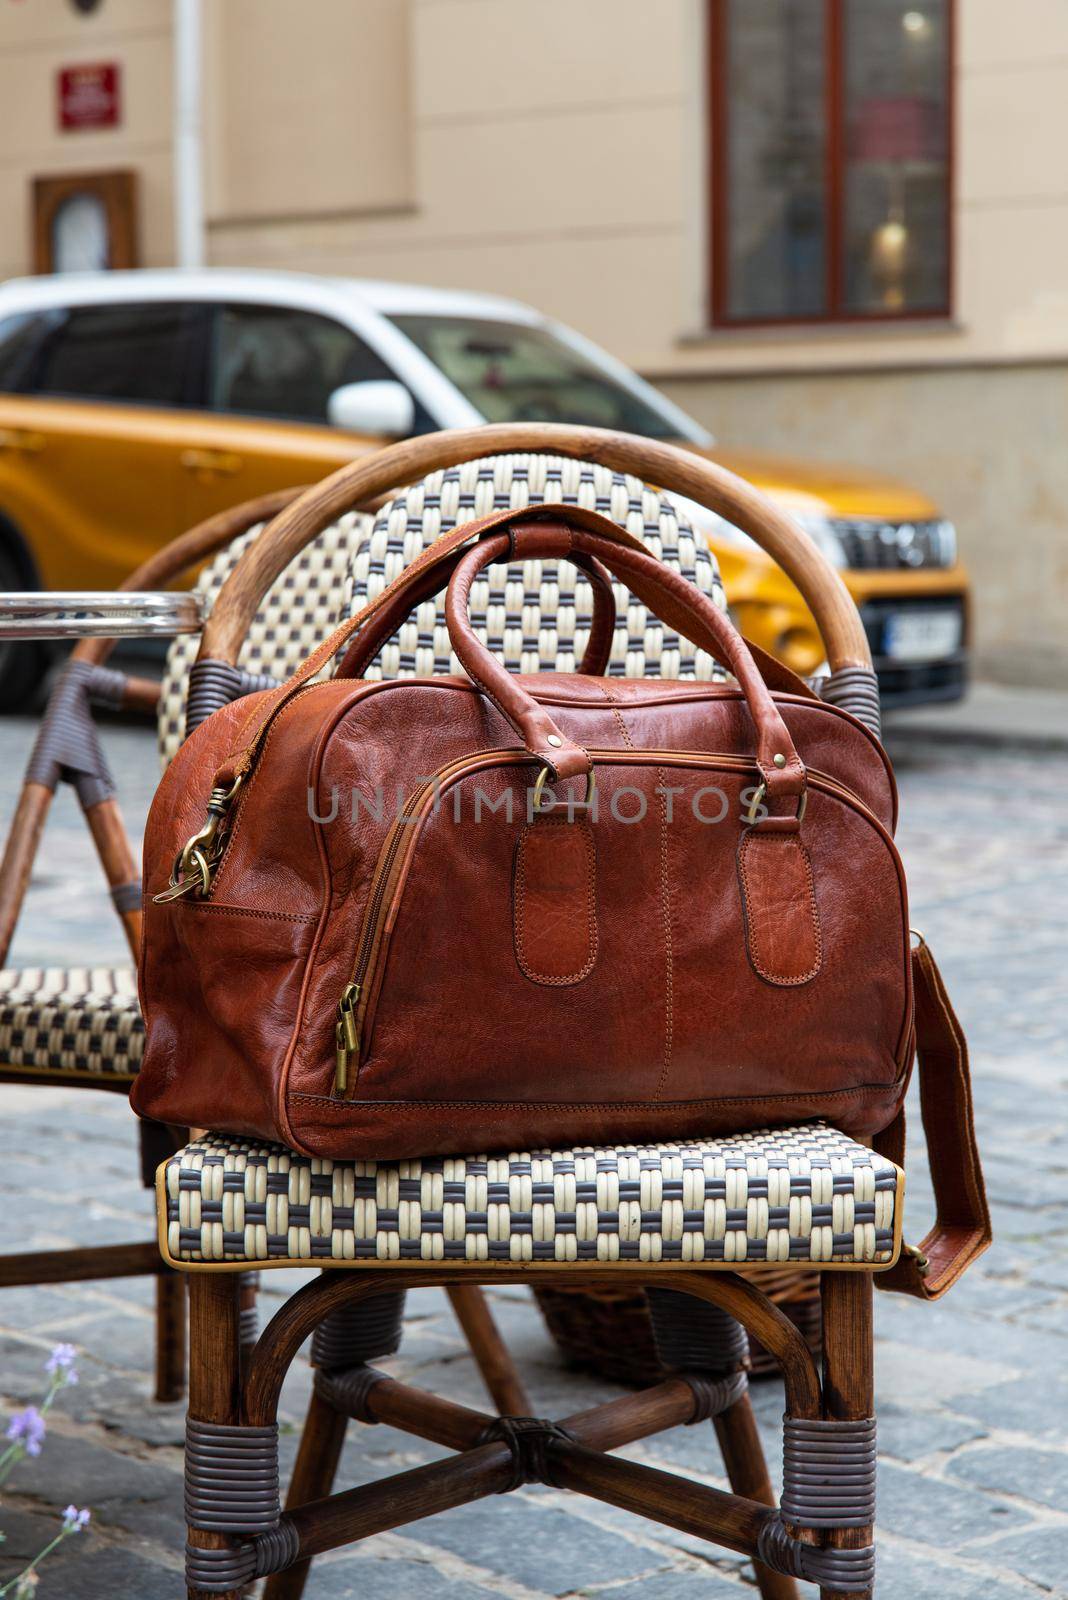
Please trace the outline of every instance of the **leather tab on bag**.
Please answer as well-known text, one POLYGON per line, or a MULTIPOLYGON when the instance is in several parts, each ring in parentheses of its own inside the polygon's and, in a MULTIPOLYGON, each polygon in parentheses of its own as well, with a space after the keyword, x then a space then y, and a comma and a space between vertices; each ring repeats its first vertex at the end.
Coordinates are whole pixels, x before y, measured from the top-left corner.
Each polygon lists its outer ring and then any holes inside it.
POLYGON ((549 519, 526 524, 519 524, 508 529, 511 542, 511 560, 522 561, 528 560, 528 552, 533 552, 534 558, 541 560, 566 558, 572 550, 574 541, 572 530, 566 523, 549 519))
POLYGON ((542 817, 524 826, 514 856, 513 919, 516 960, 526 977, 535 983, 564 987, 578 983, 592 971, 597 953, 595 844, 588 820, 542 817))
MULTIPOLYGON (((975 1132, 967 1044, 931 952, 925 943, 912 952, 917 1062, 922 1115, 936 1205, 936 1223, 917 1249, 906 1246, 896 1266, 876 1276, 877 1287, 929 1300, 939 1299, 992 1241, 991 1222, 975 1132)), ((875 1149, 900 1166, 904 1166, 905 1119, 903 1110, 874 1141, 875 1149)))
POLYGON ((738 846, 738 867, 747 951, 752 967, 765 982, 778 986, 800 986, 814 979, 822 966, 823 942, 810 858, 793 818, 793 831, 781 832, 747 828, 738 846))

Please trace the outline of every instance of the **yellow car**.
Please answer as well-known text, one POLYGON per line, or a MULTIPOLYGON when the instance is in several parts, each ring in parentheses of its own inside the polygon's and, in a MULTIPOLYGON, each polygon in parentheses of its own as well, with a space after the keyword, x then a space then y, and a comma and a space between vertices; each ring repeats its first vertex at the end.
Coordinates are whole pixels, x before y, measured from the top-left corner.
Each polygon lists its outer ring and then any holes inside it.
MULTIPOLYGON (((921 494, 870 474, 718 452, 705 429, 628 369, 573 331, 512 300, 400 285, 267 272, 208 270, 199 272, 120 272, 11 281, 0 287, 0 588, 112 588, 152 550, 216 510, 276 487, 312 481, 364 450, 416 432, 499 420, 589 423, 677 441, 742 473, 797 516, 841 569, 868 628, 885 703, 957 698, 965 689, 969 590, 952 527, 921 494)), ((749 539, 707 512, 697 514, 719 559, 733 611, 746 634, 803 674, 818 669, 823 653, 810 615, 793 586, 749 539)), ((22 645, 0 647, 0 706, 18 705, 39 675, 41 663, 22 645)))

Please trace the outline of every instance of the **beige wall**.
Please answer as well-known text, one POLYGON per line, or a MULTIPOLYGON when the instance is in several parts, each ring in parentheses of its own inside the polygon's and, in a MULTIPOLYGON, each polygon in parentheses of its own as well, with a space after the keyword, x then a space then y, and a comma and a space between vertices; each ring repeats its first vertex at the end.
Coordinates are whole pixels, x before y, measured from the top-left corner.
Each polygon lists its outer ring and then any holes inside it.
POLYGON ((724 450, 753 445, 810 460, 868 462, 925 489, 958 525, 963 553, 974 580, 976 663, 981 674, 1002 681, 1068 687, 1068 364, 928 369, 890 373, 779 375, 687 380, 663 385, 671 396, 708 423, 724 450))
MULTIPOLYGON (((691 0, 478 0, 390 0, 395 10, 409 13, 412 175, 411 209, 401 214, 294 218, 279 226, 211 227, 211 259, 231 265, 251 261, 495 291, 533 300, 639 360, 664 354, 681 328, 693 326, 697 302, 680 307, 679 281, 690 269, 693 194, 700 181, 690 170, 699 7, 691 0)), ((358 93, 375 69, 353 65, 352 90, 358 93)), ((385 70, 397 73, 396 94, 407 89, 393 55, 385 70)))
POLYGON ((283 226, 293 218, 372 213, 408 205, 412 199, 409 12, 406 4, 391 0, 315 0, 314 10, 293 0, 211 0, 204 6, 207 128, 205 159, 209 214, 220 243, 235 225, 268 218, 283 226))
POLYGON ((0 7, 0 278, 25 273, 32 269, 32 222, 30 188, 32 177, 131 166, 139 173, 142 255, 146 265, 169 265, 173 260, 171 156, 171 0, 106 0, 97 14, 81 17, 66 0, 32 0, 0 7), (104 60, 118 62, 122 68, 123 125, 112 130, 60 132, 56 113, 56 75, 59 68, 104 60))

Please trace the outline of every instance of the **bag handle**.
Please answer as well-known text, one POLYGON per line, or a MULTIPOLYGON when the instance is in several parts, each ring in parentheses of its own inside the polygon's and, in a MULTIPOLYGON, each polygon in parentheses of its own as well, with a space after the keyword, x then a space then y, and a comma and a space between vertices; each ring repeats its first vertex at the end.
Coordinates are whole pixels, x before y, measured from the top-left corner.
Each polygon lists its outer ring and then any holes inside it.
MULTIPOLYGON (((376 613, 356 635, 337 669, 336 677, 361 678, 379 650, 418 605, 446 588, 463 550, 455 550, 439 564, 425 570, 416 585, 397 588, 385 607, 376 613)), ((777 659, 746 638, 745 642, 765 683, 772 690, 811 700, 819 699, 812 687, 777 659)), ((600 642, 596 582, 594 622, 579 673, 591 676, 605 676, 610 658, 614 631, 615 601, 611 595, 613 621, 604 640, 600 642)), ((689 621, 692 637, 685 627, 678 629, 698 648, 715 657, 719 644, 695 618, 689 621)), ((599 562, 575 552, 573 559, 593 578, 593 568, 610 584, 611 576, 599 562)), ((539 509, 548 516, 569 516, 574 509, 544 505, 539 509)), ((632 591, 654 612, 657 604, 640 592, 636 579, 632 591)), ((646 548, 635 541, 636 548, 646 548)))
MULTIPOLYGON (((344 622, 306 659, 289 680, 257 699, 253 711, 236 725, 234 743, 216 770, 212 786, 224 808, 252 767, 259 747, 276 714, 308 683, 373 619, 403 594, 417 593, 425 575, 430 580, 430 569, 436 569, 439 583, 451 555, 485 532, 542 518, 548 513, 566 517, 568 523, 600 531, 607 540, 645 554, 645 546, 632 533, 596 513, 577 506, 551 508, 538 504, 514 510, 503 510, 449 530, 430 545, 372 601, 359 612, 344 622)), ((791 693, 811 694, 799 679, 763 654, 760 663, 771 679, 791 693)))
MULTIPOLYGON (((401 587, 356 636, 336 670, 336 677, 361 678, 378 652, 418 605, 438 594, 449 582, 462 553, 457 549, 443 562, 424 571, 415 585, 401 587)), ((577 671, 583 675, 602 676, 607 673, 615 634, 616 606, 611 576, 602 564, 591 557, 575 552, 572 562, 589 580, 593 595, 593 610, 589 635, 585 651, 577 671)))
POLYGON ((756 762, 769 797, 802 796, 805 788, 805 770, 785 724, 745 644, 725 614, 712 604, 694 585, 644 552, 619 544, 597 525, 575 526, 569 521, 538 521, 499 530, 483 530, 476 545, 460 557, 449 584, 445 612, 453 647, 464 667, 516 730, 525 747, 554 780, 590 774, 592 763, 587 752, 565 736, 551 716, 479 641, 470 624, 468 609, 471 587, 479 573, 496 559, 569 559, 577 551, 597 558, 686 637, 712 640, 717 656, 731 668, 741 688, 756 727, 756 762))
MULTIPOLYGON (((433 542, 373 600, 342 624, 304 661, 291 678, 258 700, 250 715, 236 725, 234 745, 216 770, 212 789, 220 794, 220 805, 228 802, 251 769, 261 743, 275 716, 285 704, 320 672, 373 619, 396 602, 399 610, 401 593, 405 596, 405 616, 412 607, 408 596, 419 593, 422 581, 435 568, 440 588, 443 569, 454 552, 486 530, 544 514, 541 504, 514 510, 502 510, 480 519, 453 528, 433 542)), ((568 516, 600 518, 575 506, 568 509, 568 516)), ((615 529, 621 541, 638 543, 635 537, 622 528, 615 529)))
MULTIPOLYGON (((939 1299, 992 1242, 991 1221, 975 1131, 967 1043, 931 951, 924 940, 912 952, 916 1045, 922 1118, 936 1203, 936 1222, 918 1248, 905 1245, 896 1265, 874 1279, 880 1289, 905 1293, 927 1300, 939 1299)), ((903 1108, 891 1124, 873 1141, 876 1151, 903 1167, 905 1152, 905 1117, 903 1108)))

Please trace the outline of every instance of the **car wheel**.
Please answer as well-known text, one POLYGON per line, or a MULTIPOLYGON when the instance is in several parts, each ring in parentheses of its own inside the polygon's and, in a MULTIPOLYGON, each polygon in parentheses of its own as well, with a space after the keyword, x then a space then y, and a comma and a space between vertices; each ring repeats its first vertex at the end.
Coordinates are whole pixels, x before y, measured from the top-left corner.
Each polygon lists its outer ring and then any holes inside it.
MULTIPOLYGON (((0 640, 0 713, 30 712, 35 708, 43 690, 50 655, 43 643, 34 641, 0 640)), ((29 564, 22 551, 19 536, 0 524, 0 591, 34 589, 38 584, 27 580, 29 564)))

